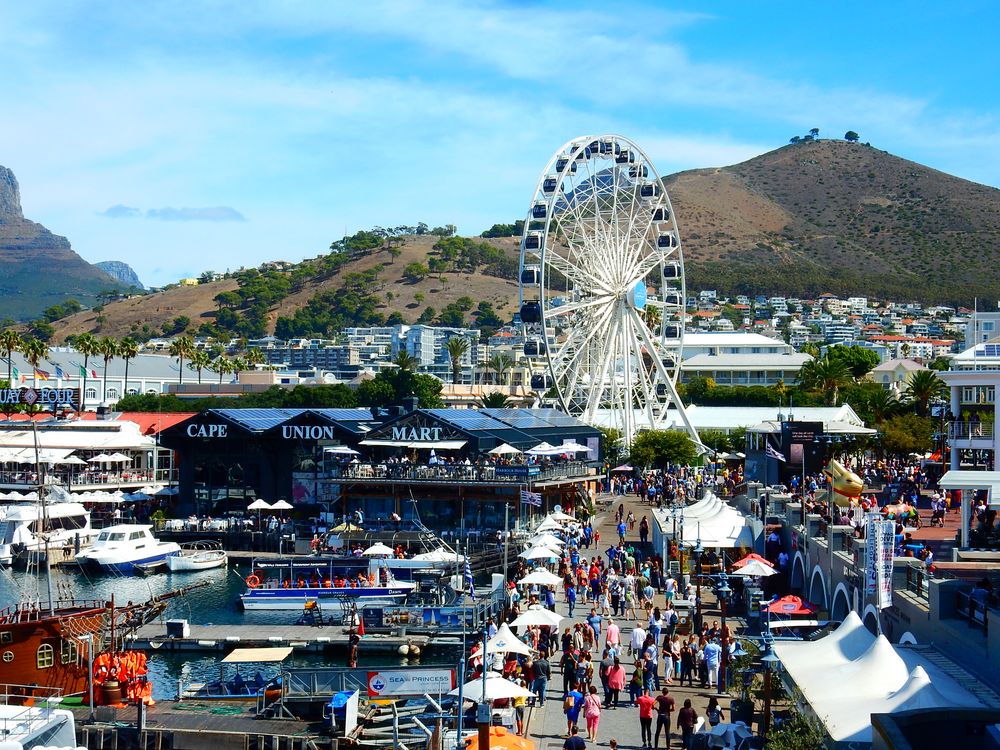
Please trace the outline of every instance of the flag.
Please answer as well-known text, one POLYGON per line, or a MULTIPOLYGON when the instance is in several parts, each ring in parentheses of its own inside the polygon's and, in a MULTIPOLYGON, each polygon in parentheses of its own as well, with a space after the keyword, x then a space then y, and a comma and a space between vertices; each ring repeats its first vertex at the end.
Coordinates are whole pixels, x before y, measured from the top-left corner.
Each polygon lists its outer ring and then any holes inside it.
POLYGON ((765 455, 770 458, 783 462, 788 462, 782 453, 772 446, 769 440, 765 439, 765 455))
POLYGON ((540 493, 532 492, 525 490, 520 490, 520 501, 522 504, 529 505, 536 507, 540 507, 542 504, 542 498, 540 493))
POLYGON ((35 368, 34 372, 34 376, 42 380, 46 380, 50 379, 50 373, 46 371, 35 368))
POLYGON ((469 561, 466 555, 465 563, 464 578, 470 597, 475 600, 474 580, 469 561))
POLYGON ((362 612, 357 612, 358 622, 356 630, 356 634, 359 636, 363 636, 366 634, 364 625, 363 616, 362 612))
POLYGON ((12 380, 17 381, 20 377, 20 373, 17 367, 15 365, 12 369, 12 380))
POLYGON ((80 365, 79 368, 79 378, 96 378, 98 377, 95 369, 91 369, 89 372, 84 366, 80 365))
POLYGON ((56 378, 61 379, 65 378, 65 374, 60 365, 56 365, 55 370, 56 378))

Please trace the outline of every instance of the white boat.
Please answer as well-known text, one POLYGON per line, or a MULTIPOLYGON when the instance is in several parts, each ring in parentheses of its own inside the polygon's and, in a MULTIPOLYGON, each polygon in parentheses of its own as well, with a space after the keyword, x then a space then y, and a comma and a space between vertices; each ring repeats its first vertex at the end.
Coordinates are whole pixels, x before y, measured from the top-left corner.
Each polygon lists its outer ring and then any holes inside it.
POLYGON ((162 542, 153 536, 150 525, 121 524, 103 528, 93 545, 82 550, 74 558, 82 566, 93 566, 109 572, 132 572, 135 563, 150 563, 162 560, 169 555, 179 552, 181 548, 176 542, 162 542))
POLYGON ((228 556, 219 543, 210 541, 198 541, 182 544, 180 551, 169 555, 165 558, 166 567, 172 572, 198 571, 225 566, 228 561, 228 556))
POLYGON ((13 505, 0 508, 0 565, 11 565, 16 555, 45 558, 46 541, 51 551, 77 548, 90 545, 99 533, 90 526, 90 513, 81 504, 73 502, 55 502, 48 504, 43 513, 42 505, 38 503, 13 505))
POLYGON ((2 704, 0 708, 0 746, 7 750, 32 750, 46 748, 51 750, 74 749, 78 747, 75 734, 75 725, 73 712, 65 709, 56 709, 45 706, 38 707, 9 704, 2 704))

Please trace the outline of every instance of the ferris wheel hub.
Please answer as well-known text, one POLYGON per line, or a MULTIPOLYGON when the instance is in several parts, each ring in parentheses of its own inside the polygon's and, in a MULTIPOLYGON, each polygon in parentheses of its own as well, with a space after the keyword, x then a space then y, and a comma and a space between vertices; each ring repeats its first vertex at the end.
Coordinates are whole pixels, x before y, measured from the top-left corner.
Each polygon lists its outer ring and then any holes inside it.
POLYGON ((631 287, 628 292, 628 301, 632 308, 636 310, 642 310, 646 308, 648 293, 647 286, 643 280, 637 280, 631 287))

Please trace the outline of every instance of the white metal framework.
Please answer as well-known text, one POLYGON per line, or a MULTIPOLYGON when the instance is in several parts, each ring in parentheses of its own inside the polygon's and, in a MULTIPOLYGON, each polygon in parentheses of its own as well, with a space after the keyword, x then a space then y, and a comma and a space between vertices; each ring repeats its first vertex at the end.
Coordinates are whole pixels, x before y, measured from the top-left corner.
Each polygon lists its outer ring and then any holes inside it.
POLYGON ((676 392, 684 336, 685 280, 680 239, 672 207, 659 175, 639 146, 619 135, 577 137, 556 151, 542 172, 528 211, 521 239, 519 300, 525 354, 534 360, 532 386, 541 399, 554 398, 569 413, 591 423, 620 429, 627 445, 640 429, 664 429, 674 422, 699 441, 676 392))

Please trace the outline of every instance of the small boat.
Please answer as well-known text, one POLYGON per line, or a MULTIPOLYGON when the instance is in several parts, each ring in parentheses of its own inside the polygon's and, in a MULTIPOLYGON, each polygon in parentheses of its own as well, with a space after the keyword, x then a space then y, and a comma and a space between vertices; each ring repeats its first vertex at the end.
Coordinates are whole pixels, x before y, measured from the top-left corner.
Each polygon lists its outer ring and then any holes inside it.
MULTIPOLYGON (((49 704, 37 706, 17 705, 24 697, 0 695, 3 700, 0 710, 0 734, 3 738, 2 746, 6 750, 31 750, 35 748, 76 748, 78 744, 75 733, 75 718, 70 710, 53 708, 49 704), (13 705, 7 698, 14 697, 13 705)), ((57 703, 62 697, 55 697, 57 703)))
POLYGON ((281 696, 282 684, 280 673, 266 679, 258 670, 250 679, 246 679, 240 674, 239 664, 279 664, 292 654, 292 647, 263 647, 261 648, 237 648, 221 660, 219 679, 204 683, 192 683, 182 688, 179 696, 180 700, 216 701, 223 702, 242 702, 263 700, 266 705, 281 696), (235 675, 227 679, 224 666, 229 664, 236 664, 235 675))
POLYGON ((128 524, 119 524, 102 529, 94 544, 80 551, 75 557, 76 562, 83 567, 96 567, 104 571, 119 573, 133 572, 135 563, 151 563, 162 560, 169 555, 180 551, 180 546, 174 542, 162 542, 153 536, 150 525, 128 524))
POLYGON ((222 548, 220 543, 212 541, 197 541, 183 544, 178 552, 168 555, 165 559, 166 567, 172 572, 200 571, 225 566, 228 561, 228 555, 222 548))

